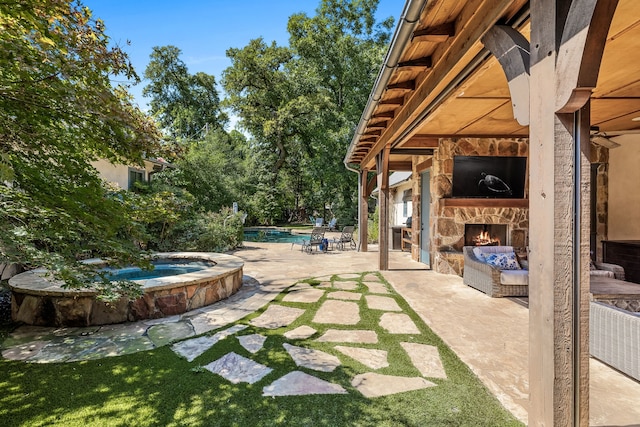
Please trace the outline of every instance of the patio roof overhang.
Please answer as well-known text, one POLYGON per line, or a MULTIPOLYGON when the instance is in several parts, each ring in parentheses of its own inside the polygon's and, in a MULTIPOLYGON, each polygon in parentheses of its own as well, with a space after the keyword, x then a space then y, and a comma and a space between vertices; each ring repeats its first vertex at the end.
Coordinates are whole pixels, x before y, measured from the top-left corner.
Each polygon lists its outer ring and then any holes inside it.
MULTIPOLYGON (((430 155, 441 137, 528 137, 528 94, 519 98, 517 84, 508 81, 502 64, 485 45, 489 32, 497 25, 510 27, 528 41, 530 28, 529 3, 525 0, 480 0, 472 2, 445 0, 408 0, 390 48, 345 157, 345 164, 372 171, 376 169, 375 157, 384 147, 389 147, 389 162, 395 170, 410 170, 411 155, 430 155), (521 124, 513 115, 521 108, 520 115, 526 118, 521 124)), ((640 2, 633 0, 620 0, 607 38, 597 84, 591 93, 591 126, 608 135, 626 131, 640 131, 640 121, 633 121, 640 113, 640 60, 635 60, 640 47, 640 2)))

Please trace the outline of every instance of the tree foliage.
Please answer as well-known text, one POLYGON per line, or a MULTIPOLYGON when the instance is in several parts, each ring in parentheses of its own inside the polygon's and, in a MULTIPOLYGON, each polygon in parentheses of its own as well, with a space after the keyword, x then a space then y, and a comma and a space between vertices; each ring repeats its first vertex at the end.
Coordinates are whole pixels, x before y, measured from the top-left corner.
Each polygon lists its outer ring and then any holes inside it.
POLYGON ((174 46, 154 47, 150 57, 150 61, 144 73, 145 78, 151 81, 143 90, 143 95, 151 98, 150 107, 151 113, 158 121, 160 125, 172 138, 191 139, 199 139, 205 130, 220 129, 226 124, 227 118, 220 108, 220 101, 214 76, 199 72, 193 75, 189 73, 186 65, 180 58, 181 50, 174 46))
POLYGON ((357 206, 357 177, 342 166, 342 161, 377 73, 379 63, 389 40, 393 18, 377 24, 374 16, 378 0, 322 0, 313 17, 298 13, 289 18, 290 46, 285 47, 255 39, 242 49, 228 49, 227 54, 233 65, 223 72, 222 83, 229 97, 226 101, 240 118, 240 125, 254 137, 250 144, 255 157, 256 170, 260 171, 253 201, 255 209, 262 209, 257 216, 264 222, 306 218, 306 213, 333 214, 343 223, 355 221, 357 206), (324 212, 326 206, 331 206, 331 212, 324 212))
POLYGON ((110 77, 120 75, 136 80, 136 75, 125 53, 118 47, 110 47, 102 21, 93 19, 88 9, 70 0, 30 0, 32 1, 0 3, 0 150, 1 170, 3 182, 0 188, 0 262, 19 262, 33 266, 45 266, 72 285, 80 286, 82 267, 76 263, 76 255, 85 248, 120 263, 140 259, 131 237, 138 229, 126 204, 106 188, 89 162, 101 158, 121 163, 141 163, 143 154, 159 150, 159 135, 153 122, 133 105, 124 88, 111 86, 110 77))

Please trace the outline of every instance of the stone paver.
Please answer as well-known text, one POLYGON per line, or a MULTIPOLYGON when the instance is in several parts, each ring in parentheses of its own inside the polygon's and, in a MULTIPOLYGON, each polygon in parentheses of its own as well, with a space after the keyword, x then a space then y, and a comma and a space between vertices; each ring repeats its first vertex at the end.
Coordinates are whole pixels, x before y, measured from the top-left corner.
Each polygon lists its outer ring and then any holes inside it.
POLYGON ((367 287, 370 293, 381 294, 389 294, 390 292, 386 286, 386 285, 380 282, 364 282, 363 284, 367 287))
POLYGON ((302 395, 325 394, 346 394, 348 393, 342 386, 325 381, 308 374, 298 371, 293 371, 280 378, 268 386, 263 388, 263 396, 281 396, 302 395))
POLYGON ((348 330, 328 329, 322 336, 317 339, 318 342, 354 343, 375 344, 379 341, 377 335, 374 331, 366 330, 348 330))
POLYGON ((341 365, 340 360, 336 357, 328 353, 322 351, 291 345, 284 342, 283 346, 297 365, 303 367, 318 371, 327 372, 331 372, 341 365))
POLYGON ((375 349, 341 346, 336 346, 335 349, 350 357, 372 369, 378 369, 390 366, 387 359, 387 351, 375 349))
POLYGON ((334 289, 345 290, 347 291, 351 290, 355 290, 358 288, 359 284, 358 282, 350 281, 334 281, 332 286, 334 289))
POLYGON ((270 329, 275 329, 281 327, 287 326, 292 323, 306 311, 303 309, 295 308, 272 304, 259 316, 250 322, 254 326, 270 329))
POLYGON ((308 338, 313 335, 317 332, 317 330, 307 325, 303 325, 296 328, 285 333, 284 332, 284 336, 289 339, 304 339, 308 338))
POLYGON ((357 374, 350 383, 354 387, 366 397, 370 398, 384 396, 409 391, 417 390, 435 386, 435 384, 421 377, 407 377, 384 375, 376 373, 357 374))
POLYGON ((227 380, 235 384, 242 382, 252 384, 260 380, 271 372, 272 369, 235 353, 231 352, 203 367, 212 372, 221 376, 227 380))
POLYGON ((343 274, 339 274, 338 278, 343 280, 346 279, 359 279, 361 276, 361 274, 357 273, 341 273, 343 274))
POLYGON ((241 331, 247 328, 247 325, 235 325, 225 330, 220 331, 212 336, 203 336, 176 343, 170 347, 177 354, 183 357, 190 362, 213 346, 219 341, 233 334, 241 331))
POLYGON ((390 297, 381 296, 373 295, 366 295, 365 298, 369 309, 388 311, 396 311, 401 312, 402 310, 394 299, 390 297))
POLYGON ((419 334, 420 332, 415 324, 407 314, 401 313, 383 313, 380 319, 380 326, 382 327, 390 333, 395 334, 419 334))
POLYGON ((342 291, 333 291, 335 292, 330 292, 327 294, 327 298, 333 299, 346 300, 358 301, 362 298, 362 294, 356 292, 342 291))
POLYGON ((363 277, 362 280, 366 282, 379 282, 380 280, 380 279, 377 275, 372 273, 369 273, 363 277))
POLYGON ((156 347, 159 347, 187 337, 195 335, 194 330, 191 324, 186 322, 177 322, 173 323, 165 323, 152 326, 147 330, 147 335, 156 347))
POLYGON ((314 323, 327 324, 354 325, 360 321, 359 307, 358 303, 338 300, 326 300, 317 311, 313 321, 314 323))
POLYGON ((439 378, 447 379, 447 376, 441 361, 437 347, 423 344, 402 342, 400 344, 407 353, 415 367, 419 370, 422 375, 426 377, 439 378))
POLYGON ((324 295, 325 291, 320 289, 306 288, 296 289, 289 292, 282 300, 286 302, 301 303, 315 303, 324 295))
POLYGON ((257 334, 253 334, 249 335, 245 335, 237 337, 242 347, 251 353, 255 354, 256 353, 263 348, 265 342, 267 338, 264 336, 257 334))

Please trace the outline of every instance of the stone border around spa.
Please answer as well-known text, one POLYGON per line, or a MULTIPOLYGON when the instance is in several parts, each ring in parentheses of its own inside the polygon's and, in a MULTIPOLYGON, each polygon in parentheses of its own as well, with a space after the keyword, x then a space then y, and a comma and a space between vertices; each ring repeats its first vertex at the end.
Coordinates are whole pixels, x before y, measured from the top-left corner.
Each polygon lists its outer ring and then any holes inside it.
MULTIPOLYGON (((86 326, 112 324, 138 320, 159 318, 179 314, 212 304, 233 295, 242 285, 243 269, 244 263, 240 258, 230 255, 215 253, 193 252, 153 253, 153 259, 172 259, 177 260, 192 259, 214 262, 214 266, 195 272, 172 276, 136 281, 142 285, 143 293, 142 297, 132 300, 122 298, 108 305, 96 299, 96 291, 89 289, 64 289, 61 282, 51 280, 44 276, 45 270, 37 269, 16 275, 9 280, 9 285, 12 295, 12 317, 14 321, 37 326, 86 326)), ((103 261, 93 259, 86 262, 101 263, 103 261)))

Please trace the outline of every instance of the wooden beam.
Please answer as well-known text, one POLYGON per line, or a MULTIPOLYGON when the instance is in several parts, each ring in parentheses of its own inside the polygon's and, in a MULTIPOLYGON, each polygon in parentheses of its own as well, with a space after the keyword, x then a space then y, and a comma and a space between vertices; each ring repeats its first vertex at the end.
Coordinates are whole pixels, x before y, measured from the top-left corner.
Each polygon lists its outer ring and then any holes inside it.
POLYGON ((529 199, 495 199, 473 198, 443 198, 441 201, 444 207, 465 208, 529 208, 529 199))
POLYGON ((407 81, 400 82, 392 84, 391 84, 387 86, 387 90, 402 90, 411 91, 415 90, 415 81, 413 80, 409 80, 407 81))
POLYGON ((482 38, 482 42, 498 60, 506 76, 510 92, 514 116, 518 123, 524 126, 529 125, 529 93, 530 89, 529 80, 530 46, 529 42, 522 34, 512 27, 500 25, 494 25, 482 38))
POLYGON ((368 201, 371 191, 367 191, 368 187, 368 170, 365 169, 360 171, 359 176, 359 184, 360 186, 359 197, 358 234, 359 238, 360 251, 364 252, 368 252, 368 201))
POLYGON ((410 161, 390 161, 389 164, 389 170, 392 171, 411 171, 412 169, 412 162, 410 161))
POLYGON ((395 148, 391 150, 391 154, 398 155, 433 155, 435 149, 429 148, 395 148))
POLYGON ((432 167, 433 163, 433 158, 429 158, 429 159, 417 164, 415 168, 415 172, 420 173, 432 167))
POLYGON ((380 129, 384 129, 387 127, 387 123, 385 122, 382 123, 368 126, 367 125, 367 129, 375 130, 380 129))
POLYGON ((416 59, 399 62, 397 65, 398 68, 403 70, 409 68, 427 69, 432 67, 432 61, 431 57, 425 57, 421 58, 416 59))
POLYGON ((387 112, 382 112, 373 114, 371 117, 371 119, 383 119, 381 118, 388 119, 393 119, 395 114, 394 111, 385 111, 387 112))
POLYGON ((365 135, 369 136, 370 135, 379 136, 383 133, 382 132, 381 130, 368 130, 364 132, 363 135, 365 135))
POLYGON ((379 195, 378 199, 379 205, 379 233, 378 237, 379 249, 379 271, 385 271, 389 269, 389 213, 390 209, 389 184, 389 147, 387 146, 381 151, 377 157, 377 172, 379 188, 379 195))
POLYGON ((421 42, 429 42, 440 43, 445 42, 451 37, 455 35, 455 22, 451 22, 435 26, 419 29, 414 31, 412 35, 412 41, 421 42))
POLYGON ((375 188, 377 184, 377 177, 376 175, 372 175, 372 176, 367 182, 366 187, 366 191, 365 193, 366 197, 369 197, 375 188))
POLYGON ((404 97, 396 97, 394 98, 384 99, 379 102, 378 105, 396 105, 400 106, 404 104, 404 97))
POLYGON ((438 148, 439 138, 435 137, 420 135, 419 134, 412 136, 406 143, 402 144, 402 148, 438 148))

